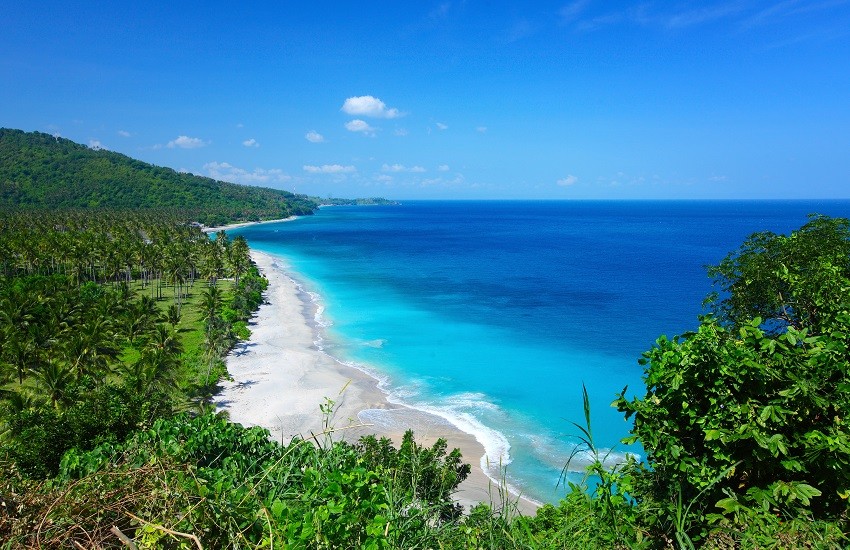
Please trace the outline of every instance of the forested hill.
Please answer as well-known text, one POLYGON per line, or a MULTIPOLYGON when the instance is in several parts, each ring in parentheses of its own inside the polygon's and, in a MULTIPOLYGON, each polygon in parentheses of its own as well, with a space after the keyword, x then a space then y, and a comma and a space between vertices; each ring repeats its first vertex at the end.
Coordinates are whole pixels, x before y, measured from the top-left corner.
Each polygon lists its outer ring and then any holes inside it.
POLYGON ((134 209, 176 209, 194 213, 197 220, 209 225, 232 221, 268 219, 313 213, 318 204, 316 199, 279 190, 228 183, 156 166, 108 150, 95 150, 67 139, 59 138, 43 133, 1 128, 0 133, 0 208, 92 209, 97 208, 134 209))

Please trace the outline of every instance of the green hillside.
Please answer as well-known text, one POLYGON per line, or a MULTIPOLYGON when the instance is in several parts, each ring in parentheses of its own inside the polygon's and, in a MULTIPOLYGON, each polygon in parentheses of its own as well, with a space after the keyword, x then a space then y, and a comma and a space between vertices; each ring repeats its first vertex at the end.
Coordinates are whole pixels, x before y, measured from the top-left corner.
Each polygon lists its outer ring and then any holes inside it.
POLYGON ((228 183, 152 165, 111 151, 93 149, 66 139, 39 132, 27 132, 11 129, 0 129, 0 208, 94 209, 99 208, 128 209, 176 209, 193 213, 198 221, 211 224, 233 221, 268 219, 313 213, 318 204, 315 199, 279 190, 228 183))

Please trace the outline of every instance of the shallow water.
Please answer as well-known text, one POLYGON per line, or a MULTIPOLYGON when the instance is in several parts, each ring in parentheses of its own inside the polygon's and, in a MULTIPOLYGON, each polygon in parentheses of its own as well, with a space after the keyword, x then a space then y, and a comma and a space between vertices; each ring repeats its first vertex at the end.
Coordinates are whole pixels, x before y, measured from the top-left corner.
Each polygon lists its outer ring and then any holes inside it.
MULTIPOLYGON (((582 423, 582 383, 587 387, 592 403, 593 433, 597 446, 619 453, 642 451, 619 444, 630 426, 609 404, 626 385, 631 394, 642 392, 640 357, 662 333, 672 336, 696 327, 703 297, 712 290, 703 266, 718 262, 753 232, 767 230, 785 233, 804 224, 808 213, 850 216, 849 201, 697 202, 511 202, 412 202, 397 206, 331 207, 292 222, 249 226, 227 232, 244 235, 253 248, 285 257, 318 304, 319 323, 325 324, 323 350, 374 374, 392 399, 439 415, 477 436, 488 451, 493 476, 504 464, 509 482, 534 499, 552 502, 563 496, 563 487, 556 489, 559 475, 576 442, 574 422, 582 423)), ((370 423, 396 423, 390 412, 368 411, 370 423)))

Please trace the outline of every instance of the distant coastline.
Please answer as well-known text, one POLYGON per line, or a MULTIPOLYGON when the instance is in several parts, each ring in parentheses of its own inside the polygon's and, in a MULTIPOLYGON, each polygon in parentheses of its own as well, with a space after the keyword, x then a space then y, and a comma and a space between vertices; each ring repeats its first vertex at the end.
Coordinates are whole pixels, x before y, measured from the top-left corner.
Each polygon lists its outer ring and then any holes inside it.
POLYGON ((215 233, 222 230, 226 230, 249 226, 272 223, 285 222, 293 221, 299 217, 297 216, 290 216, 286 218, 267 220, 247 222, 241 222, 223 225, 224 226, 205 227, 207 226, 202 227, 202 231, 205 233, 215 233))

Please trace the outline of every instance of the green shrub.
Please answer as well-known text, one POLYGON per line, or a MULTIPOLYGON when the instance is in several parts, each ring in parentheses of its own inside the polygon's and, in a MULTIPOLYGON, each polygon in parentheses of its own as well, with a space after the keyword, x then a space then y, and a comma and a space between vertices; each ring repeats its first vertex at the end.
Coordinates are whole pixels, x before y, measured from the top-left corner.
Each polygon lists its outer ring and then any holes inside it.
MULTIPOLYGON (((244 428, 215 415, 183 416, 156 422, 150 429, 139 432, 124 444, 104 444, 88 452, 72 450, 64 456, 57 480, 69 486, 103 482, 111 477, 133 479, 137 471, 153 464, 164 464, 155 492, 168 491, 168 502, 137 504, 133 514, 143 516, 147 524, 134 524, 128 534, 148 544, 164 544, 168 537, 164 531, 148 524, 160 525, 176 531, 197 534, 208 547, 224 547, 239 539, 250 545, 272 544, 297 548, 363 548, 414 547, 435 540, 437 526, 447 521, 440 518, 451 504, 449 496, 470 466, 461 463, 459 451, 446 452, 444 441, 426 449, 417 445, 410 433, 401 449, 372 438, 359 445, 328 441, 320 447, 299 438, 284 446, 270 440, 268 431, 258 428, 244 428), (404 475, 394 469, 404 464, 411 465, 404 475)), ((121 506, 99 502, 100 508, 119 511, 121 506)), ((98 521, 117 520, 117 516, 103 515, 98 521)), ((57 525, 71 520, 53 519, 57 525)))
POLYGON ((167 397, 158 393, 140 396, 128 387, 109 384, 92 388, 84 382, 69 390, 72 395, 72 404, 63 410, 46 404, 28 407, 18 411, 10 411, 8 420, 9 430, 5 444, 9 455, 23 472, 35 478, 51 477, 56 474, 63 454, 71 448, 90 449, 104 442, 112 443, 122 441, 131 433, 146 426, 154 419, 171 412, 167 397))
POLYGON ((712 271, 728 297, 713 300, 717 316, 702 317, 698 330, 670 340, 663 337, 644 355, 646 395, 629 401, 623 393, 614 404, 635 422, 629 442, 640 441, 646 452, 646 467, 635 469, 635 497, 657 520, 658 535, 705 539, 712 524, 762 525, 755 530, 773 532, 776 518, 808 518, 846 522, 847 498, 850 493, 850 367, 850 226, 847 221, 816 218, 789 237, 757 233, 712 271))

